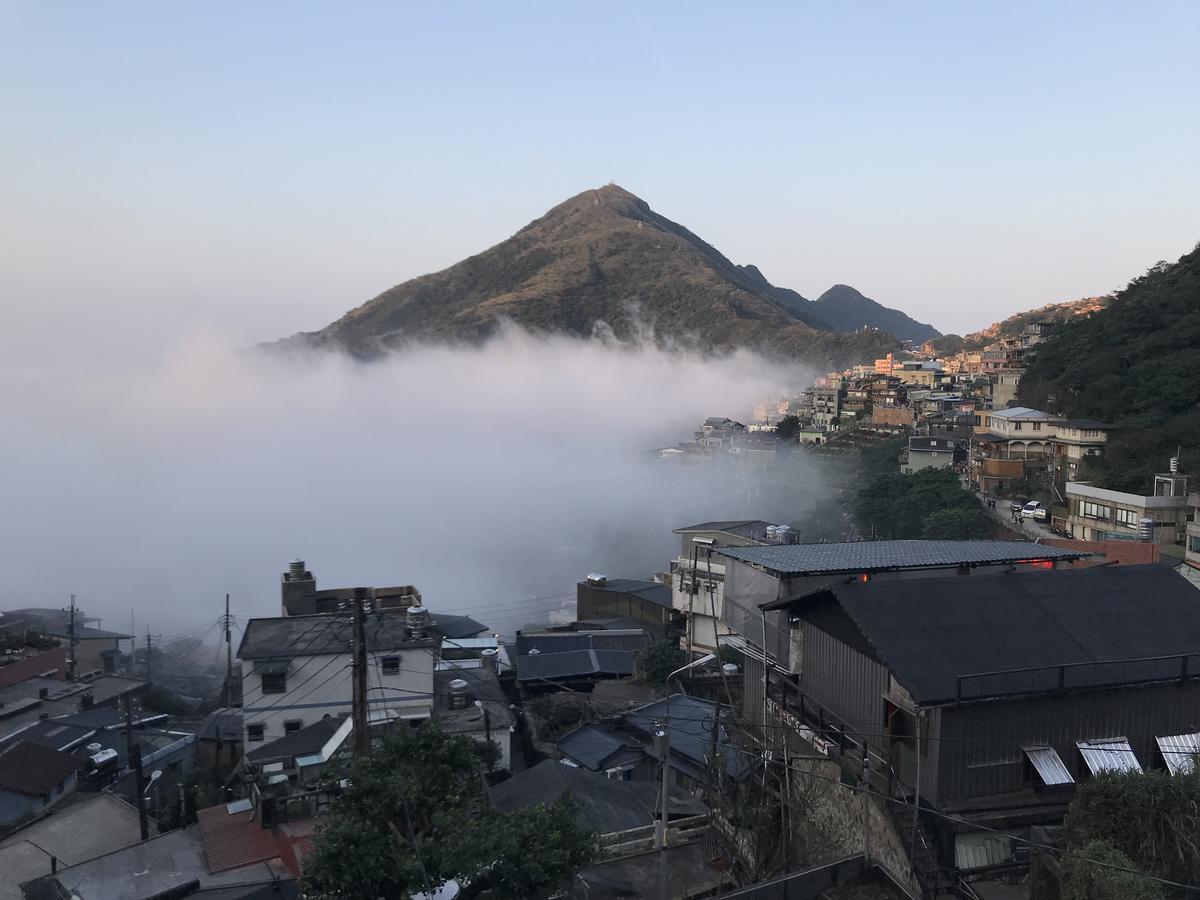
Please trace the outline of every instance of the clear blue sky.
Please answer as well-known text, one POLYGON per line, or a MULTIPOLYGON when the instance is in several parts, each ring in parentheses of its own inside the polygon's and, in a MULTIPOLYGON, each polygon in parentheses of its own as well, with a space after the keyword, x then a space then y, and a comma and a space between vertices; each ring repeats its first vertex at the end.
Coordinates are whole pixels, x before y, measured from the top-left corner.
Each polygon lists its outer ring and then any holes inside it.
POLYGON ((0 352, 28 366, 102 346, 114 353, 204 327, 250 342, 317 327, 397 281, 445 266, 498 241, 568 196, 612 179, 773 281, 814 297, 835 282, 849 283, 944 330, 971 330, 1022 308, 1112 290, 1161 258, 1176 259, 1200 238, 1200 3, 795 3, 763 4, 54 3, 0 2, 0 352))

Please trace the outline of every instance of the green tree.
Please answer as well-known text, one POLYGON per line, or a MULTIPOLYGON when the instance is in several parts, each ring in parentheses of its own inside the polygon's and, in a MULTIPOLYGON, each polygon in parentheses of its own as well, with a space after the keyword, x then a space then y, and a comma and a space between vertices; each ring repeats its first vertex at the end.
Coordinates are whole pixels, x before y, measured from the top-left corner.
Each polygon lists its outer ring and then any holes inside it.
POLYGON ((1131 859, 1106 841, 1097 840, 1087 843, 1080 850, 1064 855, 1061 873, 1061 900, 1162 900, 1163 895, 1157 882, 1146 875, 1136 871, 1131 859))
POLYGON ((994 533, 995 527, 994 522, 978 510, 955 508, 936 510, 925 517, 922 529, 922 538, 934 540, 970 540, 987 539, 994 533))
POLYGON ((688 662, 687 653, 674 642, 660 641, 648 646, 639 653, 635 661, 635 670, 643 681, 653 685, 665 686, 668 676, 688 662))
POLYGON ((998 526, 986 513, 976 498, 962 487, 957 474, 949 468, 931 468, 909 475, 887 472, 878 475, 868 482, 856 495, 854 510, 861 532, 882 539, 978 539, 993 536, 998 526))
POLYGON ((800 427, 800 421, 798 417, 794 415, 787 415, 776 424, 776 434, 779 439, 783 441, 794 441, 799 433, 800 427))
POLYGON ((1065 826, 1068 846, 1077 850, 1097 841, 1110 846, 1126 856, 1138 870, 1157 877, 1187 883, 1200 883, 1200 774, 1194 771, 1173 776, 1163 770, 1142 773, 1106 773, 1079 785, 1069 808, 1065 826))
POLYGON ((303 892, 310 897, 383 897, 406 898, 454 879, 465 885, 465 897, 487 891, 501 900, 543 897, 568 885, 576 870, 596 858, 595 838, 576 823, 574 806, 568 798, 551 806, 502 815, 489 805, 483 778, 487 747, 469 738, 446 735, 430 724, 390 734, 370 755, 351 764, 345 773, 348 788, 319 826, 303 872, 303 892))
POLYGON ((527 708, 539 721, 538 736, 544 740, 553 742, 580 724, 595 721, 596 715, 588 701, 588 697, 572 693, 563 692, 543 695, 530 701, 527 708))

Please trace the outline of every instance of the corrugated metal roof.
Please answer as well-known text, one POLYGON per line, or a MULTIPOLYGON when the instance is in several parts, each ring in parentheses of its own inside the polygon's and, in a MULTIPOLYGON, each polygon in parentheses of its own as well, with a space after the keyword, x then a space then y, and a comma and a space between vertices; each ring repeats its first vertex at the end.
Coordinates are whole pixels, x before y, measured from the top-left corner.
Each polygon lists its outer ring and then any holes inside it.
POLYGON ((1156 737, 1156 740, 1170 774, 1174 775, 1190 773, 1194 768, 1196 755, 1200 753, 1200 733, 1156 737))
POLYGON ((1142 772, 1142 768, 1126 737, 1092 741, 1078 741, 1077 745, 1085 762, 1092 774, 1096 775, 1106 772, 1142 772))
POLYGON ((1046 746, 1023 747, 1026 755, 1043 781, 1048 786, 1054 786, 1070 784, 1074 784, 1074 779, 1054 748, 1046 746))
POLYGON ((980 869, 1005 863, 1012 859, 1012 841, 1008 838, 985 832, 968 832, 955 836, 955 860, 957 868, 964 870, 980 869))
POLYGON ((976 541, 888 540, 813 544, 799 544, 717 549, 717 553, 784 574, 815 574, 990 564, 1028 560, 1073 559, 1089 555, 1084 552, 1019 541, 976 541))
POLYGON ((210 873, 216 873, 271 859, 279 855, 273 831, 264 829, 253 808, 230 812, 226 803, 196 811, 197 819, 204 849, 205 860, 210 873))

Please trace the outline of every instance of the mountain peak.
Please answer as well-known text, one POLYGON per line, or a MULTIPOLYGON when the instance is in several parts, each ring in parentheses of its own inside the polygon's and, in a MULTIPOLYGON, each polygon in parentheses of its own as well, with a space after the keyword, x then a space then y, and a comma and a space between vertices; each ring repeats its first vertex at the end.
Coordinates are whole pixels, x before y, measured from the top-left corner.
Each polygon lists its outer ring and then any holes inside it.
POLYGON ((581 192, 554 207, 506 240, 447 269, 394 286, 315 334, 298 336, 295 342, 340 347, 360 356, 371 356, 413 340, 478 340, 489 336, 505 319, 533 331, 589 335, 600 325, 622 339, 651 331, 666 341, 683 341, 719 350, 747 346, 803 357, 821 366, 870 359, 895 345, 889 334, 843 334, 831 332, 815 305, 794 292, 773 286, 757 268, 737 266, 690 230, 654 211, 645 201, 619 185, 613 183, 581 192))
POLYGON ((813 301, 819 317, 835 328, 848 331, 857 331, 865 327, 882 329, 902 340, 910 340, 918 344, 940 336, 940 332, 930 325, 916 321, 901 311, 887 307, 868 297, 852 286, 838 283, 834 285, 813 301))

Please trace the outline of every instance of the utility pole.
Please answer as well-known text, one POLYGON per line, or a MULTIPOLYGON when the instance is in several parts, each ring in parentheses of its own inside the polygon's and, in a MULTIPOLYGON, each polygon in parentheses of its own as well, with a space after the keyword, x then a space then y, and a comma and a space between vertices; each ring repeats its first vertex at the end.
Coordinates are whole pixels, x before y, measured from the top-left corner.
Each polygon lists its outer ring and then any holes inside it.
POLYGON ((185 786, 182 781, 178 783, 179 799, 180 829, 186 829, 187 823, 185 786))
POLYGON ((870 831, 871 805, 870 794, 871 790, 870 769, 870 753, 869 744, 864 742, 862 776, 861 783, 863 806, 863 834, 862 838, 864 865, 868 870, 871 864, 870 847, 870 831))
POLYGON ((697 592, 698 558, 698 547, 693 545, 693 557, 688 596, 687 641, 687 662, 691 661, 693 657, 694 621, 694 598, 697 592))
POLYGON ((232 661, 231 636, 230 595, 226 592, 225 599, 225 613, 223 617, 224 632, 227 654, 227 664, 225 680, 224 699, 223 706, 228 707, 232 701, 232 661))
POLYGON ((153 687, 152 668, 152 654, 151 637, 149 625, 147 623, 146 640, 146 675, 148 684, 153 687))
POLYGON ((69 629, 68 627, 69 639, 69 647, 67 659, 67 678, 71 681, 75 680, 76 671, 75 650, 76 644, 75 629, 76 595, 71 593, 70 598, 69 629))
POLYGON ((367 650, 365 636, 365 617, 363 608, 367 595, 367 588, 354 588, 352 615, 352 653, 353 699, 352 707, 354 738, 353 756, 358 759, 369 755, 371 746, 367 697, 367 650))
POLYGON ((131 700, 128 694, 123 698, 124 706, 127 756, 134 769, 137 801, 141 839, 145 841, 149 836, 148 823, 144 796, 145 788, 140 744, 134 740, 131 700))

